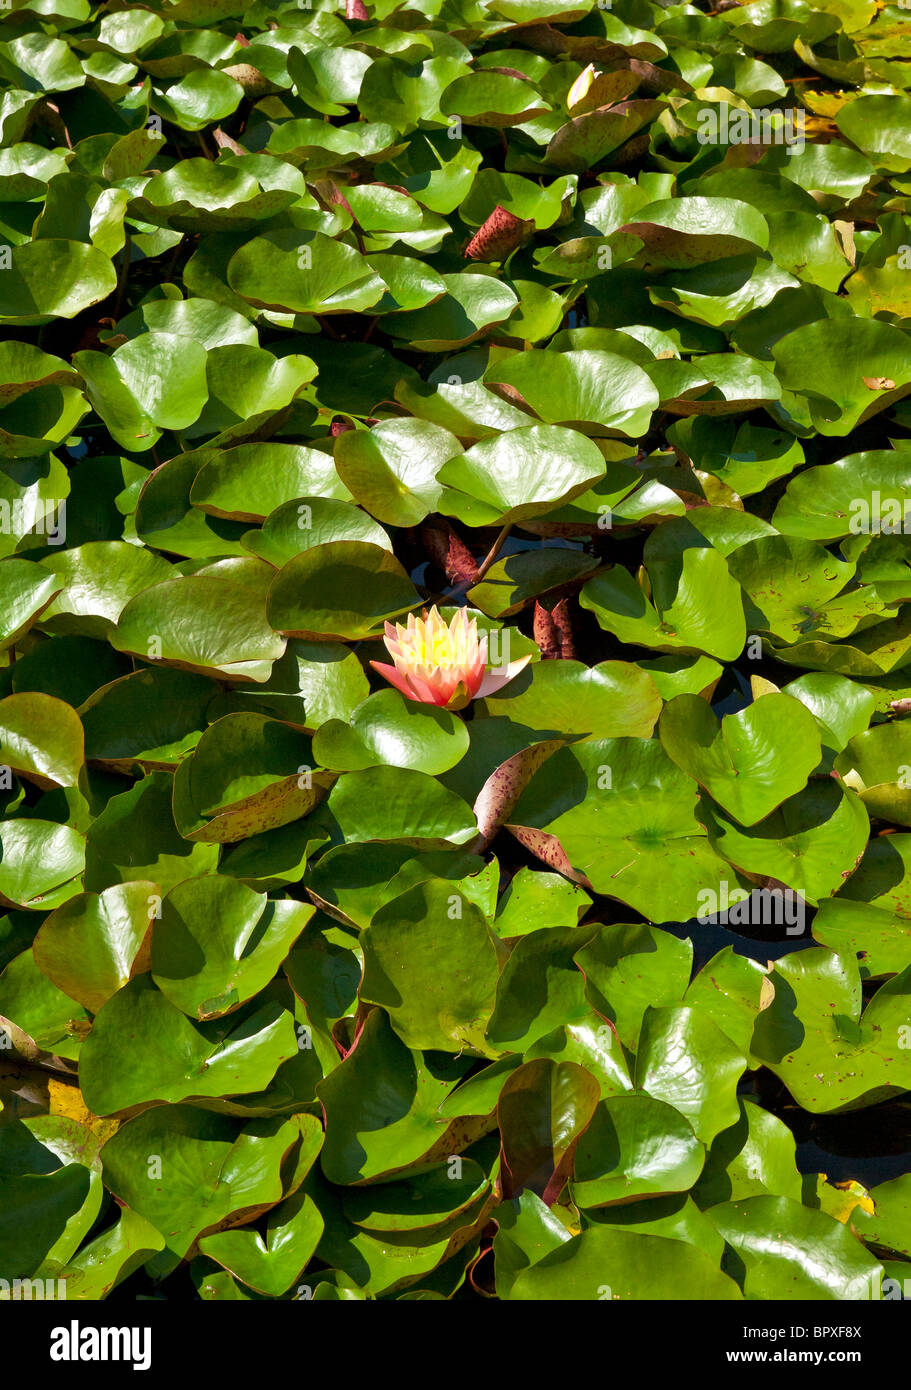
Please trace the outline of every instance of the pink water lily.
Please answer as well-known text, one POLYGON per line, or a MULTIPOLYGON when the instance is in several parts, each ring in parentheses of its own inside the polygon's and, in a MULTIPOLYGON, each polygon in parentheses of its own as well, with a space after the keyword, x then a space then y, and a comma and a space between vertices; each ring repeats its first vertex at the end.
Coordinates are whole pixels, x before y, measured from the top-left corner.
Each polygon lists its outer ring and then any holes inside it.
POLYGON ((469 619, 464 609, 459 609, 448 625, 434 606, 419 619, 409 613, 407 625, 386 623, 384 641, 395 665, 373 662, 369 663, 408 699, 451 709, 461 709, 474 698, 490 695, 504 686, 529 662, 530 656, 487 670, 488 640, 486 635, 479 638, 476 618, 469 619))

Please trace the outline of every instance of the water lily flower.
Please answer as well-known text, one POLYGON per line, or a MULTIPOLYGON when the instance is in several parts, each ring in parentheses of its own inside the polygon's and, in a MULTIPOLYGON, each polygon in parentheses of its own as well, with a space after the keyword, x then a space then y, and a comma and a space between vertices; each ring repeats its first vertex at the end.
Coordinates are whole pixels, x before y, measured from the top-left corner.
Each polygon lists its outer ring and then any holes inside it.
POLYGON ((488 640, 486 635, 479 638, 476 619, 470 619, 461 608, 447 625, 435 605, 420 619, 409 613, 407 626, 386 622, 384 641, 395 665, 390 665, 371 661, 370 665, 409 699, 451 709, 462 709, 473 698, 487 696, 500 689, 526 666, 529 656, 487 670, 488 640))

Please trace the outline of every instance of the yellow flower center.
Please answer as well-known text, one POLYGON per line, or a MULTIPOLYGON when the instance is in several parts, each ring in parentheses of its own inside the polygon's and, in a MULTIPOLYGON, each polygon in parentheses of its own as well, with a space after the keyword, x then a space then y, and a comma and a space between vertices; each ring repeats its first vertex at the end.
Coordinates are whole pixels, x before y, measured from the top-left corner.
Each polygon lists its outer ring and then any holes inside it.
POLYGON ((448 626, 434 607, 428 616, 420 618, 410 617, 407 629, 397 625, 397 636, 402 648, 402 656, 417 666, 449 670, 464 670, 477 661, 479 646, 475 621, 469 622, 462 613, 457 614, 448 626))

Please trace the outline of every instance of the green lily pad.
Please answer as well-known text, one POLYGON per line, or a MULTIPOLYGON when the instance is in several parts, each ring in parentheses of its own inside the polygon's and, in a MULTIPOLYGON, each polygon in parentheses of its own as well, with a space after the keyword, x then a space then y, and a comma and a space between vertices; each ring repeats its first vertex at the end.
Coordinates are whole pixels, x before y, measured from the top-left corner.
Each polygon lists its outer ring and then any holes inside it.
POLYGON ((265 1089, 280 1065, 298 1052, 292 1016, 275 1004, 265 1004, 238 1020, 208 1024, 208 1033, 192 1025, 185 1015, 156 989, 148 975, 140 975, 112 996, 99 1012, 81 1054, 81 1083, 86 1102, 96 1114, 106 1115, 152 1101, 175 1102, 191 1097, 220 1097, 265 1089))
POLYGON ((518 296, 510 287, 492 276, 470 273, 455 273, 442 276, 446 293, 428 306, 416 310, 397 313, 388 321, 387 328, 391 335, 419 349, 434 352, 448 351, 465 345, 482 336, 485 330, 508 319, 519 303, 518 296))
POLYGON ((904 1025, 908 1007, 909 973, 908 968, 882 985, 862 1013, 860 969, 853 954, 838 954, 821 947, 793 953, 777 961, 771 977, 776 992, 770 1006, 757 1017, 752 1044, 753 1054, 780 1078, 801 1106, 812 1113, 850 1110, 869 1105, 911 1088, 911 1074, 906 1053, 898 1046, 899 1028, 904 1025))
POLYGON ((573 1199, 580 1208, 603 1207, 644 1198, 688 1190, 700 1173, 704 1160, 704 1150, 697 1140, 688 1121, 672 1107, 647 1095, 627 1095, 608 1098, 600 1103, 593 1119, 576 1152, 572 1187, 573 1199))
POLYGON ((580 596, 580 604, 594 612, 601 626, 623 640, 661 651, 692 651, 730 660, 739 655, 746 639, 746 628, 736 584, 722 555, 710 547, 685 549, 675 592, 666 582, 654 588, 651 600, 629 572, 616 565, 602 571, 587 582, 580 596))
POLYGON ((744 1293, 747 1298, 782 1300, 856 1300, 872 1298, 879 1268, 878 1262, 866 1251, 842 1223, 820 1211, 814 1211, 788 1197, 756 1196, 710 1208, 709 1217, 738 1256, 744 1269, 744 1293), (770 1250, 767 1234, 771 1227, 783 1234, 770 1250))
POLYGON ((748 204, 729 198, 688 197, 656 202, 639 211, 635 221, 626 222, 619 230, 637 237, 643 242, 645 263, 650 267, 686 267, 692 264, 718 260, 758 249, 765 250, 768 244, 768 225, 762 215, 748 204))
POLYGON ((243 547, 279 569, 304 550, 335 540, 363 542, 391 550, 391 543, 385 530, 364 512, 349 503, 330 498, 309 496, 286 502, 270 513, 261 529, 246 532, 242 538, 243 547))
POLYGON ((291 228, 268 233, 245 243, 231 258, 227 275, 229 287, 255 307, 299 314, 357 312, 375 305, 386 291, 386 285, 359 252, 318 232, 299 232, 291 228))
POLYGON ((811 782, 805 789, 785 800, 772 814, 745 830, 725 818, 706 809, 708 838, 721 855, 750 877, 762 882, 767 877, 782 883, 813 903, 839 889, 861 860, 869 834, 869 820, 860 797, 827 779, 811 782))
POLYGON ((650 1006, 681 1004, 690 979, 693 954, 691 944, 650 925, 614 925, 602 928, 576 955, 576 962, 585 977, 587 994, 596 1010, 610 1021, 622 1044, 631 1051, 635 1051, 645 1013, 650 1006))
POLYGON ((62 581, 62 588, 41 616, 41 625, 48 632, 106 638, 111 634, 129 600, 155 584, 169 580, 172 568, 163 557, 124 541, 108 540, 89 542, 46 557, 39 563, 62 581))
POLYGON ((125 772, 137 764, 145 770, 172 770, 186 752, 196 744, 207 723, 206 711, 218 687, 205 677, 174 669, 162 667, 144 669, 116 679, 97 688, 80 708, 79 712, 85 733, 86 757, 125 772))
POLYGON ((68 995, 96 1014, 108 999, 129 981, 155 916, 160 897, 157 883, 137 879, 128 883, 115 885, 100 894, 78 894, 49 915, 40 928, 33 945, 35 959, 41 972, 68 995))
POLYGON ((857 958, 863 979, 901 973, 911 962, 911 924, 901 917, 882 908, 836 896, 821 903, 813 921, 812 930, 814 939, 841 955, 853 953, 857 958))
POLYGON ((281 1163, 300 1133, 298 1120, 255 1120, 246 1125, 188 1104, 152 1108, 121 1126, 106 1145, 103 1160, 105 1182, 122 1201, 166 1235, 169 1250, 182 1259, 202 1233, 217 1227, 236 1212, 252 1215, 275 1206, 282 1198, 281 1163), (149 1181, 149 1154, 160 1159, 160 1180, 149 1181))
POLYGON ((154 772, 137 781, 129 790, 111 797, 102 813, 92 822, 86 841, 86 891, 100 892, 112 885, 131 882, 135 877, 156 882, 163 892, 176 883, 195 875, 214 871, 218 857, 217 846, 203 843, 195 844, 183 838, 175 827, 172 809, 172 777, 165 772, 154 772))
POLYGON ((782 385, 805 397, 812 424, 823 435, 843 436, 881 411, 888 408, 911 391, 911 365, 905 335, 892 326, 878 320, 855 318, 847 319, 825 319, 797 328, 783 337, 771 348, 782 385))
POLYGON ((338 641, 380 636, 385 621, 401 615, 418 604, 418 595, 402 566, 388 550, 369 543, 353 541, 331 541, 312 548, 291 559, 277 574, 269 592, 268 617, 273 627, 284 634, 312 639, 338 641))
POLYGON ((810 712, 796 700, 781 694, 767 694, 737 714, 725 715, 719 725, 707 703, 696 696, 680 695, 666 705, 658 725, 662 744, 675 763, 698 782, 743 825, 752 827, 800 790, 820 761, 821 743, 818 727, 810 712))
POLYGON ((644 738, 651 735, 661 709, 661 702, 651 677, 636 667, 623 662, 603 662, 591 668, 570 660, 532 664, 503 690, 488 697, 481 703, 488 716, 503 717, 542 733, 556 730, 590 739, 629 737, 644 738))
POLYGON ((380 521, 395 525, 414 525, 436 508, 443 488, 435 480, 440 467, 461 452, 458 440, 446 430, 428 422, 415 420, 394 420, 381 423, 369 431, 355 430, 340 435, 335 447, 335 460, 339 475, 357 502, 380 521))
POLYGON ((51 696, 36 692, 21 692, 0 700, 0 759, 17 773, 45 789, 55 786, 76 786, 84 761, 84 735, 80 719, 71 706, 51 696))
POLYGON ((191 505, 212 516, 251 522, 262 521, 283 504, 308 495, 348 500, 350 495, 338 477, 330 457, 314 449, 270 442, 242 444, 203 463, 190 487, 189 498, 191 505))
MULTIPOLYGON (((297 1281, 317 1248, 324 1229, 322 1216, 309 1194, 298 1192, 270 1210, 267 1219, 265 1240, 258 1232, 247 1230, 228 1230, 203 1237, 199 1244, 200 1251, 216 1261, 255 1291, 266 1297, 278 1298, 297 1281)), ((302 1115, 302 1121, 314 1118, 302 1115)))
POLYGON ((520 1301, 580 1301, 609 1299, 663 1301, 677 1300, 683 1288, 693 1300, 730 1301, 742 1298, 738 1286, 703 1252, 681 1240, 598 1226, 583 1231, 541 1258, 516 1278, 508 1297, 520 1301))
POLYGON ((266 621, 264 593, 252 585, 233 579, 193 575, 152 585, 127 602, 111 638, 112 646, 148 661, 171 664, 185 670, 237 680, 267 681, 273 663, 285 652, 285 641, 266 621))
POLYGON ((472 525, 501 525, 541 515, 561 503, 572 500, 598 480, 605 472, 604 460, 593 442, 559 425, 534 425, 482 440, 442 466, 437 476, 445 486, 439 509, 472 525))
POLYGON ((774 513, 774 524, 782 534, 825 542, 863 533, 886 534, 903 531, 905 507, 911 502, 911 454, 878 450, 849 456, 835 463, 808 469, 792 479, 774 513))
POLYGON ((469 1059, 449 1055, 425 1057, 409 1050, 392 1029, 382 1009, 370 1011, 357 1045, 317 1088, 327 1120, 326 1139, 321 1156, 322 1171, 331 1182, 343 1185, 358 1184, 418 1167, 424 1168, 456 1149, 448 1146, 453 1127, 439 1112, 439 1107, 469 1066, 469 1059))
POLYGON ((272 902, 235 879, 214 875, 185 880, 171 889, 161 904, 161 917, 152 937, 151 976, 166 998, 191 1018, 206 1020, 232 1012, 268 984, 316 909, 310 905, 291 902, 272 902))
POLYGON ((49 238, 35 240, 11 249, 9 267, 4 275, 0 292, 0 322, 10 325, 46 324, 56 318, 72 319, 83 310, 105 299, 116 288, 116 273, 110 258, 97 248, 77 241, 49 238))
POLYGON ((351 771, 340 777, 329 798, 328 807, 346 841, 390 841, 427 849, 464 845, 477 836, 476 821, 467 803, 423 772, 407 768, 384 766, 351 771))
POLYGON ((404 767, 431 774, 445 772, 463 757, 469 746, 468 729, 460 718, 447 710, 404 699, 396 690, 386 689, 371 695, 345 720, 328 720, 320 726, 313 743, 314 757, 321 766, 344 772, 380 765, 404 767))
POLYGON ((636 1086, 655 1099, 665 1101, 688 1118, 698 1139, 707 1144, 738 1119, 737 1083, 746 1066, 746 1059, 708 1015, 697 1007, 670 1007, 648 1008, 644 1018, 636 1056, 636 1086))
POLYGON ((496 944, 479 908, 450 890, 451 884, 436 880, 418 886, 380 909, 360 938, 365 956, 361 997, 386 1009, 393 1028, 409 1048, 459 1052, 467 1046, 485 1049, 484 1034, 494 1005, 498 973, 496 944), (446 921, 445 937, 440 941, 439 922, 446 921))
POLYGON ((16 906, 35 910, 56 908, 79 892, 81 887, 80 878, 85 865, 86 839, 71 827, 37 819, 11 819, 4 822, 0 830, 0 901, 9 906, 16 906))
POLYGON ((697 785, 669 757, 657 739, 624 738, 589 742, 556 753, 536 775, 511 814, 509 828, 522 844, 553 867, 596 891, 630 904, 650 919, 659 921, 686 920, 697 913, 704 891, 718 892, 721 880, 732 880, 732 898, 745 896, 731 867, 713 850, 697 817, 697 785))
POLYGON ((652 412, 658 405, 659 397, 646 372, 632 362, 614 353, 582 350, 557 353, 535 350, 516 354, 489 368, 484 380, 509 385, 541 419, 551 424, 596 425, 608 433, 637 437, 647 432, 652 412))
POLYGON ((175 822, 181 834, 189 840, 232 842, 279 827, 308 814, 323 798, 334 779, 312 769, 310 740, 306 735, 284 723, 250 711, 230 714, 212 724, 202 735, 192 752, 180 763, 174 777, 173 805, 175 822))

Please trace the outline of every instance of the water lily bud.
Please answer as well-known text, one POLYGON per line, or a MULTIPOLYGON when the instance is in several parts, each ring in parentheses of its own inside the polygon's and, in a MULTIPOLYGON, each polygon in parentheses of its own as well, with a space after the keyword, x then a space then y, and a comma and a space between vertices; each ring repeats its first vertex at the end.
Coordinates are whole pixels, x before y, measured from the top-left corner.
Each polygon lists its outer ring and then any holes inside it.
POLYGON ((582 104, 590 88, 598 75, 594 63, 590 63, 580 74, 571 86, 567 95, 567 108, 571 115, 576 108, 582 104))

